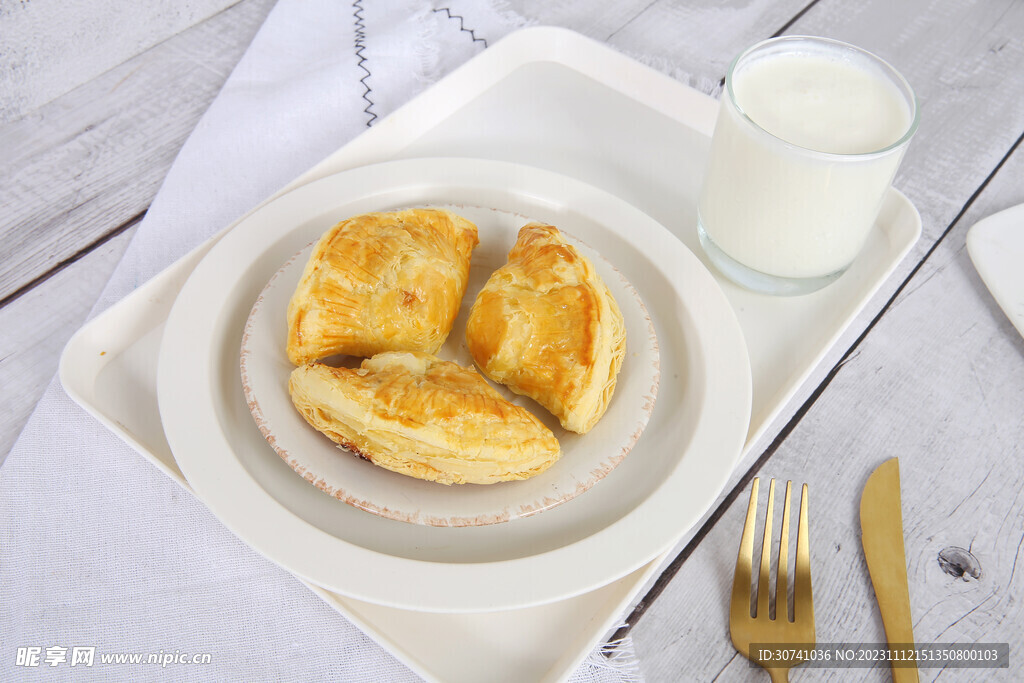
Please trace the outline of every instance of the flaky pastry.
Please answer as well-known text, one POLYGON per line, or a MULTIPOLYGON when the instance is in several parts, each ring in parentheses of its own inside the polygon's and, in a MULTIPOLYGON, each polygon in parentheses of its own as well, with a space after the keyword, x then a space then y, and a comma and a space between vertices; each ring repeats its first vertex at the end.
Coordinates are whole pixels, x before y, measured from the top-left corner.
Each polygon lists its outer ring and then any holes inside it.
POLYGON ((287 354, 293 364, 300 365, 337 354, 368 357, 384 351, 409 351, 436 352, 445 341, 459 309, 468 278, 471 254, 478 241, 476 225, 449 211, 433 209, 414 209, 387 213, 369 213, 344 220, 326 232, 315 246, 287 309, 287 354))
POLYGON ((570 245, 553 225, 530 224, 523 227, 504 267, 494 272, 475 300, 468 322, 466 334, 469 351, 484 375, 518 393, 531 397, 557 417, 565 429, 582 434, 590 430, 604 414, 613 393, 625 353, 626 335, 623 317, 614 298, 589 261, 570 245))
POLYGON ((484 484, 529 478, 549 468, 560 456, 560 446, 553 433, 530 412, 507 401, 475 371, 424 353, 388 352, 364 360, 359 368, 336 368, 321 364, 301 365, 290 374, 289 390, 293 403, 309 424, 338 444, 384 468, 414 477, 446 484, 476 483, 484 484))

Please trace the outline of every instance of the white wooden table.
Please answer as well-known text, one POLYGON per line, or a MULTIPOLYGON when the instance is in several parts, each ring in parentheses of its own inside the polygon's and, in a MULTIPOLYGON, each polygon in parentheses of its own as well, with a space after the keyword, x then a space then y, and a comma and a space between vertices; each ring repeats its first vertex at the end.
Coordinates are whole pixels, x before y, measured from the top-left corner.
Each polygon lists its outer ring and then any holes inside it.
MULTIPOLYGON (((579 31, 669 72, 718 81, 732 56, 753 42, 781 33, 818 34, 852 42, 880 54, 905 74, 920 98, 923 123, 895 182, 923 215, 923 235, 917 246, 737 470, 718 502, 686 539, 679 555, 634 610, 630 630, 648 680, 766 680, 729 645, 726 598, 751 479, 756 476, 806 481, 811 487, 812 553, 819 642, 877 642, 885 639, 860 547, 856 505, 869 471, 887 457, 900 456, 903 475, 905 529, 916 639, 921 642, 1010 642, 1011 670, 926 670, 922 680, 1024 680, 1021 644, 1024 632, 1024 445, 1024 342, 994 302, 966 256, 965 233, 978 219, 1024 201, 1024 2, 1013 1, 744 0, 724 6, 711 0, 604 0, 588 3, 517 0, 506 5, 532 23, 561 25, 579 31), (938 554, 951 546, 970 550, 981 569, 977 577, 940 565, 938 554)), ((88 313, 180 147, 272 7, 272 0, 203 0, 182 11, 168 0, 141 7, 119 0, 66 12, 41 2, 0 5, 0 134, 0 388, 0 457, 5 456, 56 368, 60 350, 88 313)), ((796 672, 794 680, 887 680, 886 670, 823 670, 796 672)), ((472 3, 453 3, 472 30, 472 3)))

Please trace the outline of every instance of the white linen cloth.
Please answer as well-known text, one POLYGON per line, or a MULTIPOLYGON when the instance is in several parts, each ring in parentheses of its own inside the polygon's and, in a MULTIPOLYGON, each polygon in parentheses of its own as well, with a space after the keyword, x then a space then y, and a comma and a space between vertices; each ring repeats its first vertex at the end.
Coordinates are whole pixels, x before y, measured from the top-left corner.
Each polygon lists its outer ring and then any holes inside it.
MULTIPOLYGON (((0 680, 110 678, 120 680, 268 680, 411 681, 419 678, 287 573, 240 542, 201 504, 72 403, 54 381, 0 471, 0 680), (72 646, 93 646, 97 653, 211 653, 211 664, 198 666, 117 665, 71 667, 72 646), (28 647, 40 647, 38 667, 19 666, 18 655, 31 656, 28 647), (50 653, 65 660, 52 667, 45 661, 50 653)), ((281 0, 182 150, 94 311, 105 309, 443 75, 525 21, 488 3, 461 3, 457 9, 407 0, 332 2, 325 0, 281 0)), ((596 653, 575 673, 574 681, 637 680, 638 674, 628 641, 617 664, 596 653)))

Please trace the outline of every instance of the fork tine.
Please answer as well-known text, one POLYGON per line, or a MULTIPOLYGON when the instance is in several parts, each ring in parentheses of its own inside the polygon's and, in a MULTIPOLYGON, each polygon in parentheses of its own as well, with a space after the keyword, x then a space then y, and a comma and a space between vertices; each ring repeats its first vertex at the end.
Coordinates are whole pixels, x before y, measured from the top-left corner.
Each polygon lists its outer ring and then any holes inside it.
POLYGON ((770 480, 763 536, 757 595, 757 606, 755 614, 756 618, 769 618, 770 592, 769 583, 770 575, 774 497, 775 482, 774 478, 770 480))
POLYGON ((810 624, 813 629, 814 616, 809 551, 807 508, 808 487, 805 483, 802 487, 795 568, 794 595, 794 615, 795 621, 810 624))
POLYGON ((799 664, 802 658, 779 661, 766 656, 762 650, 752 648, 752 643, 780 643, 804 653, 806 660, 814 646, 816 636, 811 588, 808 530, 808 486, 802 486, 796 545, 796 560, 790 565, 788 558, 793 482, 787 480, 779 550, 779 557, 775 586, 770 588, 775 479, 770 480, 763 540, 757 582, 757 599, 753 598, 753 549, 759 480, 754 478, 735 571, 730 610, 729 629, 732 642, 739 653, 767 670, 773 681, 787 681, 790 668, 799 664), (793 620, 789 619, 788 581, 790 572, 794 574, 793 620), (770 613, 771 596, 774 592, 775 616, 770 613))
POLYGON ((740 623, 740 620, 749 620, 751 616, 751 586, 754 534, 759 482, 758 478, 754 478, 746 518, 738 552, 730 608, 731 613, 730 618, 733 623, 740 623))
POLYGON ((783 619, 790 622, 788 594, 788 553, 792 481, 787 481, 785 493, 783 514, 775 592, 775 619, 783 619))

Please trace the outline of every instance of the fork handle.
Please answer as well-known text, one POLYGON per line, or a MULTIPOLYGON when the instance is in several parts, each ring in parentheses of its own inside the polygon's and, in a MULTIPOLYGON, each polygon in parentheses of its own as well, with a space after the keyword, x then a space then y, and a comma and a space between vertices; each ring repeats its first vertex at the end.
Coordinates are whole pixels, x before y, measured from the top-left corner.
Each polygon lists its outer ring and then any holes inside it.
POLYGON ((789 668, 768 668, 767 670, 773 683, 789 683, 789 668))

